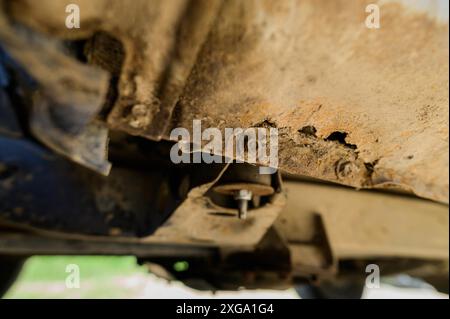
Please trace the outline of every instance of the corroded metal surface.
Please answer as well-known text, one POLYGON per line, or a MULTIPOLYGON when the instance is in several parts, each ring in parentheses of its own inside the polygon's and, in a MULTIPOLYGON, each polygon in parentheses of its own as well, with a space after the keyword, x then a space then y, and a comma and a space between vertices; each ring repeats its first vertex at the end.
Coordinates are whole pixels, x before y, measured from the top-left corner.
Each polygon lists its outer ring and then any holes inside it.
POLYGON ((421 196, 448 202, 448 26, 435 23, 426 15, 414 14, 397 4, 381 5, 382 25, 379 30, 369 30, 363 25, 366 1, 227 1, 204 46, 175 111, 174 126, 188 127, 193 119, 203 119, 206 126, 233 127, 252 127, 265 122, 280 129, 280 167, 287 172, 315 177, 358 187, 386 187, 398 185, 421 196), (329 141, 334 132, 342 132, 340 141, 329 141))
POLYGON ((296 244, 314 243, 317 236, 318 228, 323 228, 330 246, 332 257, 338 260, 365 258, 377 258, 381 256, 388 258, 412 257, 420 259, 440 259, 449 261, 449 244, 448 240, 449 224, 448 206, 442 204, 410 197, 388 194, 382 194, 370 192, 355 192, 349 189, 317 184, 288 181, 283 183, 288 195, 286 206, 275 224, 275 228, 285 237, 286 241, 296 244), (302 198, 298 199, 288 194, 303 194, 302 198), (316 226, 318 217, 320 221, 320 227, 316 226))
POLYGON ((9 17, 35 30, 60 39, 74 39, 87 38, 100 31, 111 34, 123 44, 125 54, 117 88, 118 96, 108 118, 109 127, 156 140, 168 138, 172 127, 192 127, 192 119, 201 119, 205 127, 237 127, 274 126, 280 130, 280 168, 289 173, 309 176, 356 187, 401 188, 438 201, 448 202, 448 23, 439 22, 428 15, 410 10, 400 3, 380 2, 381 29, 369 29, 365 27, 367 1, 286 0, 282 1, 255 0, 201 1, 190 2, 181 0, 163 1, 74 1, 82 7, 81 28, 69 30, 64 25, 64 8, 70 1, 39 1, 21 0, 3 4, 9 17))
POLYGON ((217 174, 215 178, 197 187, 191 189, 187 197, 183 202, 173 213, 167 221, 151 236, 147 238, 148 242, 153 243, 167 242, 186 243, 193 243, 206 245, 230 247, 239 247, 243 249, 256 246, 267 232, 282 210, 285 204, 285 195, 278 193, 273 195, 269 203, 253 209, 248 213, 248 217, 243 221, 235 217, 235 209, 223 207, 215 204, 206 194, 220 179, 222 175, 226 173, 228 166, 224 166, 222 170, 217 174))

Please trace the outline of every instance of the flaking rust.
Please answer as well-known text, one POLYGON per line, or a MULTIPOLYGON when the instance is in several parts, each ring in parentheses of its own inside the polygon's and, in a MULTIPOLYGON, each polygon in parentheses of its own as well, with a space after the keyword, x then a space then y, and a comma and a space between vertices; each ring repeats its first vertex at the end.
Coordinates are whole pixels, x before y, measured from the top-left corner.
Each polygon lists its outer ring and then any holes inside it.
POLYGON ((163 1, 78 1, 84 10, 79 31, 65 29, 61 16, 68 1, 39 1, 22 0, 7 3, 7 12, 11 19, 57 39, 86 39, 99 32, 106 32, 122 43, 125 52, 116 86, 117 97, 106 119, 109 127, 155 140, 168 139, 173 127, 190 127, 193 119, 200 119, 208 127, 253 127, 265 121, 271 122, 281 131, 280 142, 279 167, 283 171, 357 187, 402 188, 423 197, 448 203, 448 22, 439 22, 426 14, 414 11, 396 1, 380 3, 382 18, 380 29, 368 29, 364 24, 367 15, 365 8, 371 1, 286 0, 282 1, 259 0, 201 1, 193 8, 193 3, 181 0, 163 1), (345 132, 345 144, 328 138, 335 132, 345 132), (314 127, 314 137, 301 131, 307 126, 314 127), (136 19, 126 18, 132 13, 136 19))

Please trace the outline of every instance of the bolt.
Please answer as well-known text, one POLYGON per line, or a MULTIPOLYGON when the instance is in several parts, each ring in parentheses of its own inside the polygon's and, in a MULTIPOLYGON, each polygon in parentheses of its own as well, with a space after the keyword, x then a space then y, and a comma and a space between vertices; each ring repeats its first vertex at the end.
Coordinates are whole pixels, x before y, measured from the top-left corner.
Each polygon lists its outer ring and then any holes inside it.
POLYGON ((244 189, 241 189, 243 190, 239 190, 235 195, 234 198, 237 202, 238 206, 238 215, 239 219, 246 219, 248 207, 248 203, 252 198, 252 192, 248 190, 244 189))

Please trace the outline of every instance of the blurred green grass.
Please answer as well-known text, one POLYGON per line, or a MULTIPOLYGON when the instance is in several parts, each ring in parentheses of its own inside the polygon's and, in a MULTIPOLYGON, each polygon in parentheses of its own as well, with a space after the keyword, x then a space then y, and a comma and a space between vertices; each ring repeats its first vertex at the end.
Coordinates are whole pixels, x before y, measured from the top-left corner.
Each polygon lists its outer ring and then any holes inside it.
POLYGON ((130 276, 144 274, 148 272, 144 267, 137 265, 135 257, 128 256, 124 257, 112 256, 38 256, 34 257, 30 257, 26 262, 17 280, 13 286, 3 298, 126 298, 133 294, 133 292, 119 281, 130 276), (75 264, 79 266, 80 272, 80 288, 76 289, 68 289, 65 285, 65 281, 68 275, 65 268, 70 264, 75 264))
POLYGON ((26 281, 54 281, 65 280, 67 274, 65 271, 67 265, 71 264, 75 264, 79 266, 83 279, 87 279, 103 277, 108 277, 116 275, 127 275, 145 270, 137 265, 135 257, 101 256, 40 256, 29 258, 25 264, 19 279, 26 281))
MULTIPOLYGON (((149 274, 146 267, 137 265, 135 257, 93 256, 36 256, 28 259, 17 281, 4 297, 7 298, 32 299, 53 298, 57 299, 86 298, 102 299, 109 298, 190 298, 200 296, 204 298, 212 297, 211 293, 194 291, 183 286, 179 283, 168 283, 162 280, 156 280, 154 275, 149 274), (73 289, 66 287, 66 279, 68 275, 65 268, 70 264, 75 264, 79 266, 80 274, 80 288, 73 289)), ((375 289, 367 291, 372 294, 368 298, 448 298, 448 295, 438 294, 431 290, 404 289, 385 287, 379 290, 375 289)), ((217 297, 224 296, 236 298, 261 298, 265 299, 278 298, 297 298, 295 291, 291 289, 284 292, 277 291, 273 292, 268 291, 252 292, 232 292, 213 295, 217 297)), ((186 265, 181 261, 176 268, 185 269, 186 265)))

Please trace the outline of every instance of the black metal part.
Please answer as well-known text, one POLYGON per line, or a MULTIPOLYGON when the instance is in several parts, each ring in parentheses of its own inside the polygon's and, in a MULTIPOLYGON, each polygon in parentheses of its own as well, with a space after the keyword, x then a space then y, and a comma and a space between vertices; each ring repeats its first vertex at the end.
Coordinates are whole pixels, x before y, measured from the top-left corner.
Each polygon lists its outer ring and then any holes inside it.
POLYGON ((0 218, 49 230, 54 230, 72 233, 102 235, 145 236, 150 234, 165 221, 179 203, 172 195, 168 184, 169 174, 160 168, 156 171, 149 170, 145 171, 122 167, 115 167, 109 177, 102 176, 69 161, 28 140, 0 137, 0 218))
POLYGON ((197 257, 183 259, 178 256, 162 258, 156 258, 140 259, 141 263, 149 262, 160 265, 176 279, 193 288, 201 290, 217 290, 221 289, 230 290, 235 290, 243 287, 251 289, 260 288, 274 289, 287 288, 292 284, 290 253, 284 241, 274 228, 270 228, 261 241, 254 250, 244 251, 222 251, 220 256, 212 256, 209 258, 195 258, 197 257), (186 262, 189 266, 182 271, 177 271, 174 266, 179 261, 186 262))
POLYGON ((149 243, 132 241, 114 241, 109 238, 104 238, 95 240, 83 238, 77 239, 73 238, 69 239, 46 237, 27 233, 3 231, 0 235, 0 260, 1 254, 18 256, 41 255, 130 255, 144 258, 153 257, 161 258, 166 257, 179 256, 179 258, 209 258, 217 254, 217 249, 212 247, 200 246, 149 243))
POLYGON ((5 90, 0 87, 0 135, 11 137, 21 137, 22 134, 19 123, 12 108, 10 99, 5 90))
POLYGON ((248 163, 232 163, 221 177, 206 194, 215 204, 222 207, 235 209, 238 210, 239 204, 235 197, 240 190, 247 190, 251 192, 252 196, 247 203, 247 209, 250 210, 257 207, 263 206, 269 202, 272 194, 280 190, 280 183, 278 174, 273 174, 271 175, 259 173, 259 167, 248 163), (252 198, 257 200, 257 205, 255 205, 256 201, 251 201, 252 198), (259 191, 263 190, 263 194, 259 191))
POLYGON ((0 298, 5 294, 12 285, 16 279, 19 274, 23 264, 27 258, 20 256, 8 256, 0 255, 0 298))

